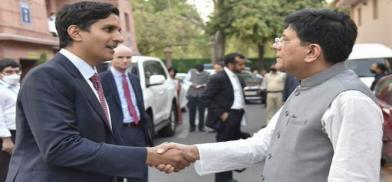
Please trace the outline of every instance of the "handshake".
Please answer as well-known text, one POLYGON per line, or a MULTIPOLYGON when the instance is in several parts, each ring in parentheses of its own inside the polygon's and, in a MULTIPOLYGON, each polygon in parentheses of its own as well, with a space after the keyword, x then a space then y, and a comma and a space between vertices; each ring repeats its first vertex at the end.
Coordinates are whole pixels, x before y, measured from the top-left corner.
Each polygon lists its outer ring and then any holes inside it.
POLYGON ((147 158, 146 162, 149 166, 157 168, 157 169, 166 173, 178 172, 188 166, 192 163, 199 159, 199 153, 197 147, 194 145, 186 145, 174 143, 164 143, 155 147, 147 147, 147 158))

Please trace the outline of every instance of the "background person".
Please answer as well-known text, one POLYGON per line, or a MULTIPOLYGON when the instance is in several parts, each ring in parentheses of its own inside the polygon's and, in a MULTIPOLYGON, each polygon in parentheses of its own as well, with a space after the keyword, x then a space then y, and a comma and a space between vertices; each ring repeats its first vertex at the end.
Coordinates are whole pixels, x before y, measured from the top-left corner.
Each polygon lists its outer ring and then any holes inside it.
POLYGON ((372 91, 374 90, 377 83, 381 78, 388 74, 387 72, 387 68, 385 64, 381 63, 376 63, 372 64, 370 69, 369 71, 375 75, 374 77, 374 81, 372 83, 370 88, 372 91))
POLYGON ((12 152, 14 148, 16 126, 15 125, 16 105, 17 95, 19 90, 20 84, 20 74, 21 76, 20 66, 17 62, 11 59, 2 59, 0 62, 0 145, 1 149, 0 154, 0 181, 5 181, 7 175, 9 162, 12 152))
MULTIPOLYGON (((102 82, 102 87, 109 107, 112 124, 117 126, 121 137, 122 144, 126 146, 134 146, 141 147, 152 146, 152 138, 148 128, 150 123, 146 116, 144 105, 142 89, 141 88, 139 78, 136 76, 127 72, 127 69, 131 63, 132 51, 133 50, 121 44, 114 49, 114 53, 110 69, 100 74, 102 82)), ((145 170, 144 175, 141 179, 137 179, 127 178, 127 182, 148 182, 148 168, 147 164, 139 164, 135 163, 135 167, 145 170)), ((118 178, 118 182, 122 182, 124 178, 118 178)))

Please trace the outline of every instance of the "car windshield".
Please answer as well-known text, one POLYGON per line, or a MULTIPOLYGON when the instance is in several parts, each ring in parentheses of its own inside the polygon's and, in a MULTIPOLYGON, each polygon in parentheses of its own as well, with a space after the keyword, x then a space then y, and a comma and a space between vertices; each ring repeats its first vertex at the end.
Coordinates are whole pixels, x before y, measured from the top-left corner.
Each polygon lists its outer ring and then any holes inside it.
POLYGON ((353 70, 359 77, 372 77, 374 76, 369 70, 372 64, 377 63, 385 63, 385 59, 383 58, 374 58, 370 59, 363 59, 347 60, 345 64, 346 64, 348 68, 353 70))
POLYGON ((261 79, 255 76, 248 72, 243 72, 238 74, 237 74, 240 78, 246 82, 256 82, 261 81, 261 79))

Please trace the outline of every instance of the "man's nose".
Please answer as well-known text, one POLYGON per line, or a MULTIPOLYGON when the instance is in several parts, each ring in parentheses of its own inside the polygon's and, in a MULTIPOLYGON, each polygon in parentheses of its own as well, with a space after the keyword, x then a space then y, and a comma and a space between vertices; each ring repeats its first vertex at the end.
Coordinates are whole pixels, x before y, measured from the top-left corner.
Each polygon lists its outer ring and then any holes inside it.
POLYGON ((124 38, 120 31, 117 31, 114 36, 113 38, 116 43, 123 43, 124 39, 124 38))

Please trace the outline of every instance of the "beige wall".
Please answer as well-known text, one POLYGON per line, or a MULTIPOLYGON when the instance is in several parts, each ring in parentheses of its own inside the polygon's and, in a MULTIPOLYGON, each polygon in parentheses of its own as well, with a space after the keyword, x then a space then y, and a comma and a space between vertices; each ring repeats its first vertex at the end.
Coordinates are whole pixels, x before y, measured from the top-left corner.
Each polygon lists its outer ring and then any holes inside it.
POLYGON ((30 8, 31 23, 27 24, 22 22, 20 12, 20 0, 1 0, 0 13, 0 33, 6 33, 10 34, 21 35, 31 37, 38 37, 44 39, 52 40, 48 29, 47 14, 44 0, 29 0, 27 1, 30 8))
POLYGON ((373 10, 374 0, 368 0, 357 4, 351 10, 351 15, 358 27, 358 34, 357 43, 381 43, 388 46, 392 49, 392 0, 377 0, 378 4, 377 8, 378 10, 378 17, 374 18, 373 14, 373 10), (359 21, 359 11, 361 11, 361 24, 359 21))

